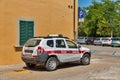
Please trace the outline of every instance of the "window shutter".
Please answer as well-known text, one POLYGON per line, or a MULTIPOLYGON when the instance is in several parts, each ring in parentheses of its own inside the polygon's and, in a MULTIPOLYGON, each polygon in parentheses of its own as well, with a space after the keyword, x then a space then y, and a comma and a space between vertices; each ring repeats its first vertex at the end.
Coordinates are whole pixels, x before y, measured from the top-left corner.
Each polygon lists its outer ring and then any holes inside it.
POLYGON ((21 20, 19 25, 20 25, 19 33, 20 35, 19 45, 22 46, 24 45, 27 40, 33 37, 34 37, 34 22, 32 21, 25 21, 21 20))
POLYGON ((27 35, 28 39, 35 37, 34 36, 34 29, 33 25, 34 27, 34 22, 33 21, 29 21, 28 24, 28 34, 27 32, 28 36, 27 35))

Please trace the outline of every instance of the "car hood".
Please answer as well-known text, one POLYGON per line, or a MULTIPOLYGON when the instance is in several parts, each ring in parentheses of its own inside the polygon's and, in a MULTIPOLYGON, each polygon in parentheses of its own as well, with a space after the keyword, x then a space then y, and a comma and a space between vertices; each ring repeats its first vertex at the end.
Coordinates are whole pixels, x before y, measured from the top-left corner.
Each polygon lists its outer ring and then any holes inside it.
POLYGON ((85 47, 82 47, 79 49, 84 50, 87 52, 90 52, 90 49, 85 47))

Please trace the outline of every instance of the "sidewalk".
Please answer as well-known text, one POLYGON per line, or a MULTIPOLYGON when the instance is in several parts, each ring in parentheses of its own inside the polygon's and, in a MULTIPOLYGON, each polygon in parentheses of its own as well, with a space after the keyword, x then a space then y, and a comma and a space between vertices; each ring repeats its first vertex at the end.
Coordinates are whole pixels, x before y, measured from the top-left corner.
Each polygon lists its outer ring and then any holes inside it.
POLYGON ((19 74, 22 74, 24 72, 20 72, 24 70, 25 65, 23 64, 14 64, 12 65, 6 65, 0 66, 0 80, 23 80, 20 78, 18 78, 19 74))
POLYGON ((25 65, 26 64, 15 64, 11 65, 6 65, 0 66, 0 72, 4 72, 16 70, 19 70, 17 69, 22 70, 25 65))

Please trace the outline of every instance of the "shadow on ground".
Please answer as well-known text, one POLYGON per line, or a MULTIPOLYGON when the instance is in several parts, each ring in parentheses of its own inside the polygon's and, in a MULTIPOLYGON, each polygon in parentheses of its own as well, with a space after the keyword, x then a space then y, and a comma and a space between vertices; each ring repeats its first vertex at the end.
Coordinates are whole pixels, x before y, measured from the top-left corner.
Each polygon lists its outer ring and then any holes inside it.
MULTIPOLYGON (((57 69, 57 70, 62 69, 74 67, 81 66, 85 66, 80 64, 81 63, 66 63, 64 64, 60 64, 57 69)), ((28 68, 25 66, 24 65, 23 69, 35 71, 47 71, 44 67, 44 66, 39 65, 33 68, 28 68)))

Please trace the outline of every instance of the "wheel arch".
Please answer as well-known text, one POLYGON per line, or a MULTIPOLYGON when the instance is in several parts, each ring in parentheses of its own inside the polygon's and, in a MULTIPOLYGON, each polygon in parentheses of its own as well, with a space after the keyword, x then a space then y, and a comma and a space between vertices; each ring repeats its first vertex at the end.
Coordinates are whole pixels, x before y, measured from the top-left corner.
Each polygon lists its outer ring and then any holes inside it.
POLYGON ((82 55, 85 56, 83 55, 88 54, 91 58, 91 52, 86 52, 82 55))
POLYGON ((55 57, 58 61, 60 64, 60 61, 56 55, 49 55, 49 56, 46 61, 47 63, 47 60, 51 57, 55 57))
MULTIPOLYGON (((91 53, 89 52, 87 52, 83 54, 81 59, 80 60, 80 61, 82 65, 86 65, 90 64, 91 53), (89 56, 89 62, 87 59, 87 63, 86 60, 85 56, 89 56)), ((86 58, 88 59, 88 57, 86 58)))

